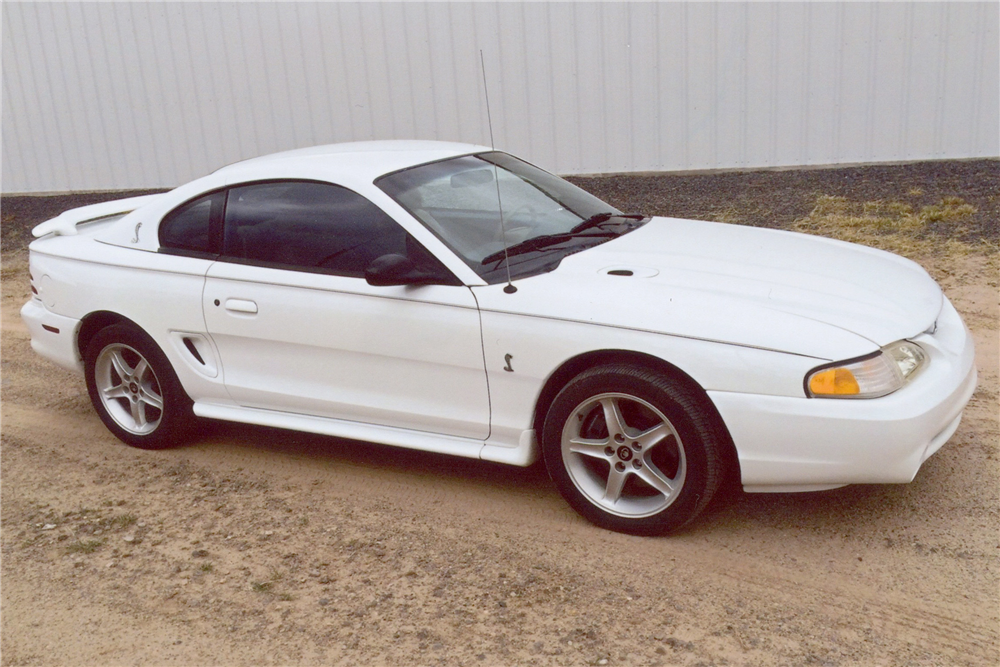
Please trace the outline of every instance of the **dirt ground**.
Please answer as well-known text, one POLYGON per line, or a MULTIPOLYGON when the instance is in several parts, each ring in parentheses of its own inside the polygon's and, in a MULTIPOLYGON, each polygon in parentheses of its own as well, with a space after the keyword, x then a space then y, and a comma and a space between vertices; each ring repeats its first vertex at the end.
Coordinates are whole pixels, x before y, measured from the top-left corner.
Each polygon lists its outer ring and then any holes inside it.
POLYGON ((150 453, 125 447, 108 433, 90 407, 83 381, 34 355, 17 311, 28 296, 24 231, 69 200, 3 198, 0 502, 0 646, 3 665, 243 665, 247 664, 412 665, 1000 665, 1000 522, 998 328, 1000 314, 995 253, 999 162, 925 163, 929 165, 853 171, 856 182, 882 186, 842 187, 847 169, 745 174, 746 192, 736 176, 578 178, 618 207, 676 213, 664 201, 674 193, 687 215, 762 225, 762 211, 789 210, 774 225, 791 227, 814 215, 817 196, 842 197, 857 205, 907 197, 923 217, 918 234, 939 250, 917 258, 939 279, 976 337, 980 385, 955 436, 908 485, 851 487, 814 494, 760 495, 733 493, 683 532, 664 538, 637 538, 596 529, 565 505, 540 466, 524 469, 271 429, 207 423, 189 446, 150 453), (929 209, 944 197, 959 197, 971 207, 951 229, 929 209))

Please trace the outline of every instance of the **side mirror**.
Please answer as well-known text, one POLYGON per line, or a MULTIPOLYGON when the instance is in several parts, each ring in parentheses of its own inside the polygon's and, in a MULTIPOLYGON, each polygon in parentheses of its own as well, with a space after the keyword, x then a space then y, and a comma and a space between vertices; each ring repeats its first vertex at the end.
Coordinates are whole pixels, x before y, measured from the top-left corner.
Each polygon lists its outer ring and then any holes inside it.
POLYGON ((397 254, 387 254, 379 257, 372 261, 365 272, 365 278, 368 283, 374 286, 387 286, 409 284, 407 278, 414 270, 414 265, 407 257, 397 254))
POLYGON ((402 255, 396 254, 387 254, 374 259, 365 272, 365 279, 370 285, 377 286, 412 285, 421 285, 441 282, 441 277, 424 271, 418 270, 410 259, 402 255))

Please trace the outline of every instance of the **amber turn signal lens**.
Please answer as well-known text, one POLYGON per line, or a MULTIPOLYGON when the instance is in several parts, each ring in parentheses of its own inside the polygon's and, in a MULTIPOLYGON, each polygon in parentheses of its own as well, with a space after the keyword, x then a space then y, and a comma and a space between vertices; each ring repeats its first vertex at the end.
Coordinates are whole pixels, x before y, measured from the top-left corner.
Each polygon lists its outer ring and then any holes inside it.
POLYGON ((860 393, 860 387, 855 377, 851 371, 845 368, 833 368, 814 374, 809 381, 809 388, 813 395, 856 395, 860 393))

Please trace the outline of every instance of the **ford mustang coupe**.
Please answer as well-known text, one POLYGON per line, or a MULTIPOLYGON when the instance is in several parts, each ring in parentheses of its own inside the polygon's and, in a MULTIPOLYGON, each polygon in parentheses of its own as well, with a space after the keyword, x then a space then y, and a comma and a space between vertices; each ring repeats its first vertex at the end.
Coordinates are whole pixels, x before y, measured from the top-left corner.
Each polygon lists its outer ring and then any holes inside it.
POLYGON ((21 311, 38 354, 83 374, 96 412, 114 435, 134 447, 157 448, 180 442, 196 416, 284 428, 525 466, 541 456, 559 492, 582 516, 605 528, 639 534, 661 534, 685 525, 703 510, 726 476, 739 479, 747 492, 792 492, 829 489, 853 483, 905 483, 951 437, 977 382, 970 331, 936 283, 916 264, 895 255, 842 242, 781 231, 623 213, 556 176, 489 147, 453 143, 392 141, 321 146, 242 161, 169 192, 73 209, 36 227, 30 250, 31 298, 21 311))

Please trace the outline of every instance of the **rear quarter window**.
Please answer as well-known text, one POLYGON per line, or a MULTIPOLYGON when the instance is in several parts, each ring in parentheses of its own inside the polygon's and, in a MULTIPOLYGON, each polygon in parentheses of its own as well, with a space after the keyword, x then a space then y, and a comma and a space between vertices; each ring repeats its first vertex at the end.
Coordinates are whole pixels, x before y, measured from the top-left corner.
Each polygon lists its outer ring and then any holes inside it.
POLYGON ((213 221, 221 216, 225 192, 219 191, 201 197, 183 204, 166 215, 160 223, 158 232, 161 249, 185 253, 196 253, 217 254, 217 245, 213 237, 213 221))

